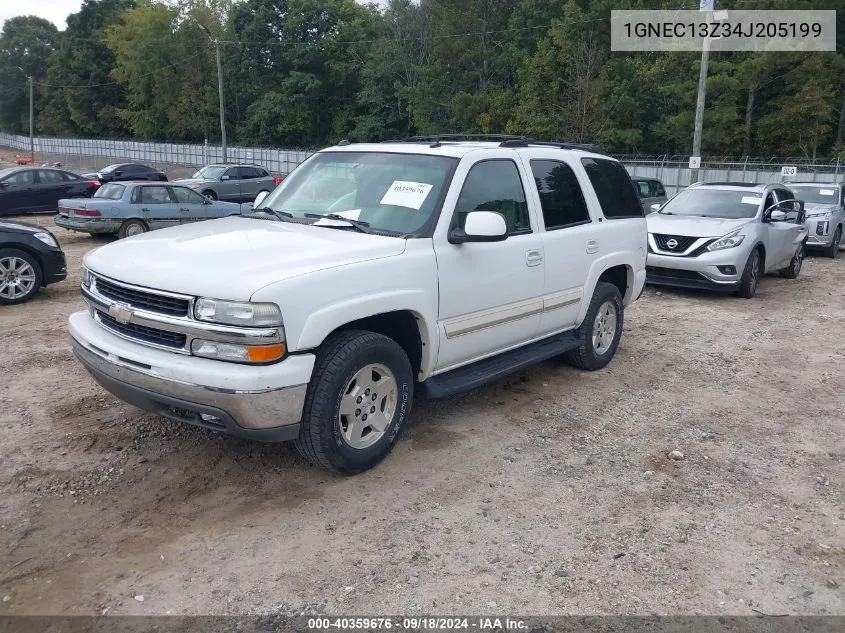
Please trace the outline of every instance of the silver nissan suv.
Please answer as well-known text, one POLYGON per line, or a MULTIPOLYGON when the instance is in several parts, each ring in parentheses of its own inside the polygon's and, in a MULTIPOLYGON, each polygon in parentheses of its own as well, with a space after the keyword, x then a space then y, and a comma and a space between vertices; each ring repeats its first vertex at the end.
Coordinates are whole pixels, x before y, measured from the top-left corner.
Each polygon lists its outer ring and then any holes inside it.
POLYGON ((777 272, 788 278, 796 278, 801 270, 807 236, 803 205, 786 186, 742 183, 697 183, 683 190, 662 206, 653 205, 647 218, 649 250, 647 258, 647 283, 661 285, 729 291, 745 298, 754 297, 760 279, 765 273, 777 272))

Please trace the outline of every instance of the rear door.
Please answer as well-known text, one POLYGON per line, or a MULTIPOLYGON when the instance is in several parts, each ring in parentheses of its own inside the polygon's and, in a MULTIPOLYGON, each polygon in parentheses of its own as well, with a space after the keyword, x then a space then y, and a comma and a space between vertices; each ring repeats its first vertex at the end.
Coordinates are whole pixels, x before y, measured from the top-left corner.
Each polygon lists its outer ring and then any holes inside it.
MULTIPOLYGON (((663 204, 667 201, 667 197, 665 189, 662 183, 658 180, 649 180, 650 199, 649 208, 651 204, 663 204)), ((647 214, 650 210, 648 207, 645 210, 647 214)))
POLYGON ((233 202, 240 202, 241 196, 241 183, 239 169, 238 167, 230 167, 220 177, 220 184, 218 188, 218 199, 233 202))
POLYGON ((542 210, 542 226, 541 233, 545 263, 543 310, 540 327, 541 335, 551 334, 574 326, 583 302, 590 300, 583 293, 592 265, 596 259, 588 244, 595 233, 594 222, 598 222, 600 215, 597 209, 592 217, 582 190, 590 186, 585 174, 577 163, 577 157, 561 156, 561 152, 549 150, 547 157, 542 150, 533 154, 528 166, 533 176, 534 186, 530 188, 531 196, 535 198, 535 205, 542 210))
POLYGON ((783 264, 778 268, 787 266, 791 260, 806 230, 804 223, 798 223, 799 217, 799 205, 790 201, 796 198, 789 190, 779 188, 774 191, 776 200, 779 204, 777 208, 787 214, 786 221, 770 222, 771 233, 777 236, 779 247, 779 261, 783 264))
POLYGON ((144 184, 136 187, 134 195, 138 205, 139 215, 148 224, 151 229, 163 228, 181 223, 179 208, 171 194, 168 186, 144 184))
POLYGON ((240 188, 240 197, 239 202, 250 202, 254 200, 258 192, 261 185, 260 177, 260 173, 256 168, 244 166, 238 168, 239 172, 240 188))
POLYGON ((58 201, 60 198, 70 197, 72 188, 71 183, 64 178, 61 172, 52 170, 38 170, 37 177, 38 182, 36 186, 40 207, 51 210, 56 209, 58 201))

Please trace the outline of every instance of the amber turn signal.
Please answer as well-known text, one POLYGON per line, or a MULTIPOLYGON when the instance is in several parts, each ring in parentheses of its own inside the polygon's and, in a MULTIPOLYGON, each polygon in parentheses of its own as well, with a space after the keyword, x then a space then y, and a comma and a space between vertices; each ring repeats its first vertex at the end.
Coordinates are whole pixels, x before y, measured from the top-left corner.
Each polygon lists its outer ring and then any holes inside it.
POLYGON ((280 359, 284 356, 286 349, 284 344, 276 344, 278 345, 258 346, 247 346, 247 354, 250 361, 256 363, 263 363, 272 362, 280 359))

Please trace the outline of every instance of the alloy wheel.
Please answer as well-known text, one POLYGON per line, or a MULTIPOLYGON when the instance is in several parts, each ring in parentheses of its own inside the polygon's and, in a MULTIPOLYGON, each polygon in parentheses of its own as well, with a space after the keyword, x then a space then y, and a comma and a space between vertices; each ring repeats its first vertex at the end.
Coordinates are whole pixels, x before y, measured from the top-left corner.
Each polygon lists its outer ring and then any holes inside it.
POLYGON ((365 449, 379 441, 392 421, 398 401, 398 389, 396 380, 392 372, 382 364, 368 364, 362 368, 348 381, 341 398, 338 419, 339 430, 346 444, 355 449, 365 449))
POLYGON ((36 279, 35 271, 30 263, 23 259, 15 256, 11 256, 0 259, 0 296, 6 299, 13 300, 18 300, 32 292, 36 279))
POLYGON ((615 304, 611 301, 605 301, 600 307, 594 320, 592 339, 593 348, 597 356, 602 356, 608 352, 616 334, 618 319, 617 310, 615 304))

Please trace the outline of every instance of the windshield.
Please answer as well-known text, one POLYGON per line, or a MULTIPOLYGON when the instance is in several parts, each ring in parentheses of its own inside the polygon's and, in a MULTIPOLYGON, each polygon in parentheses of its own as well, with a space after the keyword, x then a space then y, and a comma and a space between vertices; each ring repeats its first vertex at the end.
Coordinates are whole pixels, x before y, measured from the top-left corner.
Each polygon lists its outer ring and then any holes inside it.
POLYGON ((206 166, 193 174, 192 178, 197 179, 218 179, 227 168, 224 166, 206 166))
POLYGON ((124 185, 114 183, 110 183, 102 186, 95 192, 93 197, 100 198, 104 198, 114 200, 118 200, 122 198, 125 187, 124 185))
POLYGON ((337 214, 366 224, 373 230, 412 236, 424 233, 430 219, 436 215, 437 207, 457 159, 448 157, 392 153, 362 152, 326 152, 317 154, 304 163, 282 182, 258 207, 290 213, 294 219, 307 218, 309 214, 337 214))
POLYGON ((838 196, 838 187, 834 186, 815 185, 811 186, 800 186, 790 185, 789 187, 795 195, 796 199, 804 201, 805 203, 816 204, 835 205, 839 203, 838 196))
POLYGON ((118 164, 112 164, 100 170, 100 173, 109 173, 116 170, 117 169, 122 165, 118 164))
POLYGON ((756 214, 762 199, 759 192, 710 189, 684 189, 660 209, 661 214, 735 219, 748 218, 753 218, 756 214))

